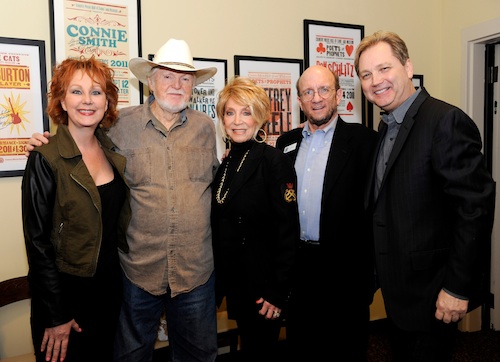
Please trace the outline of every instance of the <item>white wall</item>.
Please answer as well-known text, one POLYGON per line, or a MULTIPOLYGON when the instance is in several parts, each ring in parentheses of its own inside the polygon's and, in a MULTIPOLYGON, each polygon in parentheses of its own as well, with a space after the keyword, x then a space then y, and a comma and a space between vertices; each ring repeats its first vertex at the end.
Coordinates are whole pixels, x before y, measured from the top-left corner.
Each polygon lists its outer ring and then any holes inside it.
MULTIPOLYGON (((245 55, 303 59, 303 19, 364 25, 366 35, 380 29, 392 30, 400 34, 407 43, 416 73, 424 75, 424 85, 432 95, 460 106, 461 59, 461 30, 467 27, 497 17, 500 12, 500 0, 477 0, 473 4, 465 0, 425 0, 410 3, 394 0, 354 0, 350 1, 328 0, 313 0, 307 3, 294 0, 262 0, 246 1, 214 0, 187 0, 180 2, 161 0, 142 0, 142 52, 144 56, 155 52, 170 37, 187 40, 195 57, 228 59, 228 77, 234 74, 233 55, 245 55)), ((27 268, 21 222, 20 195, 21 177, 0 178, 0 280, 27 274, 27 268)), ((42 40, 46 41, 47 79, 50 79, 50 37, 48 0, 1 0, 2 18, 0 25, 0 36, 42 40)), ((32 351, 27 324, 27 312, 18 319, 14 319, 14 309, 27 310, 26 305, 9 307, 8 313, 0 312, 0 358, 32 351), (6 322, 18 332, 24 333, 24 337, 15 336, 6 326, 6 322)))

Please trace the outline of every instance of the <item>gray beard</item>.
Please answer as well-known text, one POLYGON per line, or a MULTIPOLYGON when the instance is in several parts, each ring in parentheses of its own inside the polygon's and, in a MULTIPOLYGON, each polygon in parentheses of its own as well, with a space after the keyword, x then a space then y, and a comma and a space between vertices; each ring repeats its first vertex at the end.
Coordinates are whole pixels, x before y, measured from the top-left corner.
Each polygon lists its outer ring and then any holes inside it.
POLYGON ((161 109, 162 109, 165 111, 172 113, 178 113, 187 108, 188 104, 188 102, 185 102, 178 106, 173 106, 168 102, 162 101, 157 98, 155 98, 156 103, 157 102, 161 109))

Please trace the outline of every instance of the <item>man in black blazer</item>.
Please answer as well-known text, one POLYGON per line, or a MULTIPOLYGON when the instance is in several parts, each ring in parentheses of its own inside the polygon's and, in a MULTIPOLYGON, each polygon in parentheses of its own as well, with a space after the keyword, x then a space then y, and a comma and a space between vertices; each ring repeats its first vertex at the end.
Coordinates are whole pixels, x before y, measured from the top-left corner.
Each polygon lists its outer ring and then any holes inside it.
POLYGON ((379 127, 380 140, 371 170, 372 180, 366 196, 366 203, 372 214, 376 268, 388 318, 393 328, 392 338, 395 361, 449 361, 452 357, 458 322, 471 310, 479 305, 485 273, 490 272, 483 267, 488 264, 495 198, 495 184, 484 163, 480 133, 472 120, 458 108, 431 97, 423 87, 416 91, 412 83, 413 69, 405 43, 396 33, 380 31, 364 38, 356 50, 355 65, 365 97, 387 113, 379 127))
POLYGON ((356 123, 346 123, 338 116, 337 109, 342 97, 338 76, 323 66, 312 66, 305 70, 297 83, 298 101, 307 119, 305 125, 284 134, 278 138, 276 146, 293 159, 298 178, 298 199, 301 235, 296 272, 286 322, 287 341, 294 359, 308 361, 338 360, 347 361, 366 361, 368 342, 369 306, 373 300, 374 286, 371 231, 364 208, 363 198, 369 161, 372 157, 377 137, 376 132, 356 123))

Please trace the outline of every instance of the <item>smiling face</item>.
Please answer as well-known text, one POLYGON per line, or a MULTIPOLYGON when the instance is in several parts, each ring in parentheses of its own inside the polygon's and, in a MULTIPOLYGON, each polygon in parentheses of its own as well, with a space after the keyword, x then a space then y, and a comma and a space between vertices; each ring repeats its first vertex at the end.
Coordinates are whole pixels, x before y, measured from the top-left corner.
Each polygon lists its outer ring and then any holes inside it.
POLYGON ((192 94, 195 79, 194 75, 187 72, 181 72, 159 67, 154 69, 152 74, 148 79, 148 83, 150 90, 154 93, 155 99, 163 110, 173 113, 179 112, 186 108, 192 94))
POLYGON ((250 140, 257 131, 259 125, 253 116, 250 107, 238 103, 231 98, 229 98, 225 105, 225 107, 222 121, 227 135, 231 140, 233 142, 238 143, 242 143, 250 140))
POLYGON ((300 106, 313 130, 317 128, 326 127, 332 119, 333 120, 337 113, 337 108, 342 98, 342 89, 336 89, 335 78, 332 72, 323 66, 312 66, 305 70, 299 80, 298 87, 299 94, 298 101, 300 106), (312 99, 306 101, 307 93, 312 94, 312 99))
POLYGON ((414 93, 415 89, 411 80, 413 76, 413 67, 411 62, 408 58, 403 65, 399 59, 395 57, 389 44, 385 42, 379 42, 362 52, 359 58, 359 76, 363 92, 365 96, 368 100, 387 112, 391 112, 398 107, 414 93))
POLYGON ((88 74, 81 70, 77 70, 74 74, 69 83, 64 97, 61 101, 61 106, 68 114, 68 126, 91 127, 95 129, 99 123, 103 118, 108 106, 106 95, 101 86, 92 79, 88 74))

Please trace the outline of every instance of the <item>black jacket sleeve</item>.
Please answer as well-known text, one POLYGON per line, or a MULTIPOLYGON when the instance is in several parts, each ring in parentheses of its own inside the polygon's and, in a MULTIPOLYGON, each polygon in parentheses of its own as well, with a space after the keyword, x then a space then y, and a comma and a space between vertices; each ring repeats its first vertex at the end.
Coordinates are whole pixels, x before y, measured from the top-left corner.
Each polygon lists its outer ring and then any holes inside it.
POLYGON ((52 327, 66 323, 72 319, 64 305, 63 296, 59 278, 59 273, 56 266, 56 255, 54 246, 51 239, 53 224, 52 217, 56 194, 56 181, 52 169, 47 161, 39 152, 34 151, 29 155, 22 182, 22 221, 29 266, 29 273, 28 277, 32 296, 32 303, 36 303, 45 317, 45 327, 52 327))

